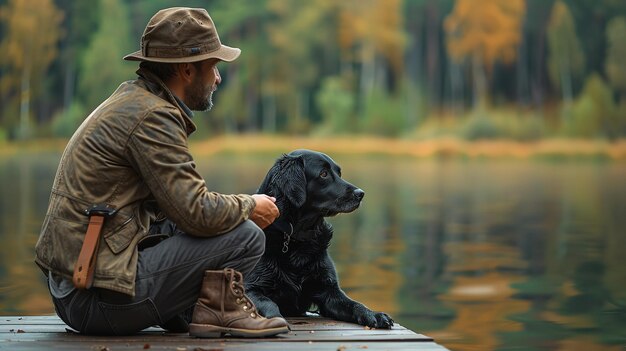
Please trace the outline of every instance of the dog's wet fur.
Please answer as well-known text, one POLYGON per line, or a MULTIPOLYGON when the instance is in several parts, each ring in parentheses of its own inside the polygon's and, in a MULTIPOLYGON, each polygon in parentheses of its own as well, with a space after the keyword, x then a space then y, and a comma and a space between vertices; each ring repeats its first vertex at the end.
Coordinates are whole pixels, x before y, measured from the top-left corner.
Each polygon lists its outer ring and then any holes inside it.
POLYGON ((335 266, 327 250, 333 235, 333 228, 324 218, 341 213, 348 213, 358 209, 365 192, 341 178, 341 169, 330 157, 322 153, 309 150, 296 150, 279 158, 268 173, 257 192, 275 197, 281 216, 265 230, 266 238, 265 253, 246 280, 246 293, 254 302, 259 313, 267 318, 301 316, 317 307, 317 311, 323 316, 337 320, 356 323, 373 328, 391 328, 394 322, 386 313, 373 311, 362 304, 349 298, 339 287, 335 266))

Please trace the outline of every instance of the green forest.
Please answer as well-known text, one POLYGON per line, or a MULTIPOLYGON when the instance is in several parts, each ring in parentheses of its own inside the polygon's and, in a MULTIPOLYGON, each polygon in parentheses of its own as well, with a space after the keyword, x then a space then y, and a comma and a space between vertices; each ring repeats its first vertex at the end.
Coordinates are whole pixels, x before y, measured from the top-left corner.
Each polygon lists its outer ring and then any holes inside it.
POLYGON ((333 136, 340 135, 367 135, 422 139, 450 136, 468 140, 489 139, 533 140, 559 138, 618 140, 626 135, 626 1, 622 0, 245 0, 176 1, 164 0, 0 0, 0 105, 0 141, 69 137, 84 118, 123 81, 135 78, 136 62, 122 61, 124 55, 138 49, 140 37, 149 18, 160 9, 175 6, 204 7, 210 12, 224 44, 241 48, 243 53, 235 63, 218 65, 223 81, 214 97, 215 107, 210 113, 195 113, 200 137, 230 133, 254 133, 333 136))

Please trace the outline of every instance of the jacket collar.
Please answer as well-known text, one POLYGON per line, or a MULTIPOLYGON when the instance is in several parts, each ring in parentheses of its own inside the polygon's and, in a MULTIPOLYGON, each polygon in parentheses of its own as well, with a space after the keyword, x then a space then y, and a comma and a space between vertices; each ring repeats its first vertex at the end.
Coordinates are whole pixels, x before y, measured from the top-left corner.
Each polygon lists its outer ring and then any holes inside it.
POLYGON ((192 134, 197 128, 192 120, 193 114, 191 110, 179 99, 175 96, 160 78, 153 73, 146 69, 140 68, 135 72, 139 75, 139 80, 146 84, 147 90, 167 101, 179 109, 184 119, 187 135, 192 134))
POLYGON ((178 104, 187 115, 191 118, 193 117, 193 113, 189 108, 178 96, 174 95, 173 96, 178 104))

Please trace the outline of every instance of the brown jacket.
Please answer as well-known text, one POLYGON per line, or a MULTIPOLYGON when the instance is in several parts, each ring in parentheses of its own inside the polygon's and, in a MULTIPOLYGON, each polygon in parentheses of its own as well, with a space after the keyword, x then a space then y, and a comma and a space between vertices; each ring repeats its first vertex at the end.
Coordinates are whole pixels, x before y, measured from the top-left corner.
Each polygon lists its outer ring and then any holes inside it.
POLYGON ((188 150, 188 137, 196 128, 191 119, 162 81, 148 71, 138 70, 138 80, 125 82, 82 123, 69 142, 62 156, 52 188, 48 209, 36 247, 36 262, 42 269, 70 279, 83 242, 88 222, 84 210, 94 204, 107 204, 117 209, 117 214, 105 220, 97 257, 93 286, 133 295, 138 257, 137 243, 146 235, 151 222, 159 211, 176 223, 178 227, 189 234, 199 236, 212 236, 227 232, 248 218, 256 204, 250 195, 222 195, 208 190, 203 179, 196 170, 194 161, 188 150))

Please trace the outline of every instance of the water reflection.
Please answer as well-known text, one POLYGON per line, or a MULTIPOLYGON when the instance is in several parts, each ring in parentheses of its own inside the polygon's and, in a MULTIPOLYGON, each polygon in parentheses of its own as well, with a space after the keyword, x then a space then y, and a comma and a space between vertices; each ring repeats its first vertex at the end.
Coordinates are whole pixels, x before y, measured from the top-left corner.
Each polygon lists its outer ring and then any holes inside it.
POLYGON ((55 154, 51 155, 35 155, 29 154, 0 159, 0 314, 27 314, 50 313, 52 309, 45 284, 41 278, 41 272, 33 262, 34 247, 43 216, 45 212, 56 165, 59 156, 55 154))
MULTIPOLYGON (((482 160, 423 160, 360 156, 332 155, 341 164, 345 178, 367 191, 364 203, 357 212, 332 218, 336 233, 331 248, 344 290, 352 297, 374 309, 388 312, 404 326, 431 336, 452 350, 623 350, 626 343, 626 217, 626 185, 623 181, 626 165, 613 163, 482 160)), ((32 259, 34 245, 47 204, 51 182, 60 154, 23 154, 0 159, 0 315, 52 313, 44 282, 32 259)), ((277 155, 221 155, 198 160, 198 167, 210 188, 222 192, 253 192, 277 155)))

